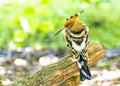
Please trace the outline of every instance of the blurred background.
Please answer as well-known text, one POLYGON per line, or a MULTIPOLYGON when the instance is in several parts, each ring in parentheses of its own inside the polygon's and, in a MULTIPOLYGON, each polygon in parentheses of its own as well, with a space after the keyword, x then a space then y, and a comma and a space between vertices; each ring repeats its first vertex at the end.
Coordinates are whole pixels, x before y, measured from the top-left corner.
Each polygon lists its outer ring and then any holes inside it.
POLYGON ((93 75, 93 80, 91 81, 86 81, 80 84, 83 86, 89 83, 89 86, 119 86, 120 84, 120 28, 120 5, 119 7, 120 0, 0 0, 0 77, 2 80, 3 84, 9 84, 17 80, 19 80, 38 70, 44 66, 56 62, 62 57, 68 54, 69 52, 67 49, 63 34, 60 34, 55 37, 53 36, 55 32, 59 30, 63 25, 66 17, 70 17, 72 15, 79 12, 83 9, 84 9, 84 11, 80 18, 80 20, 84 21, 88 26, 90 30, 90 42, 98 41, 102 44, 105 49, 105 58, 90 67, 93 75))

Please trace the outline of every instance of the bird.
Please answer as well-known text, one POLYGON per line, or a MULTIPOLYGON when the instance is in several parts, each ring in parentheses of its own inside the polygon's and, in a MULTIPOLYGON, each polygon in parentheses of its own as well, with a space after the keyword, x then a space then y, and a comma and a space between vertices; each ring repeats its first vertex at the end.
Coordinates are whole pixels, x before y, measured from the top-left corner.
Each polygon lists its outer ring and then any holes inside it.
POLYGON ((74 63, 75 61, 79 69, 80 75, 80 80, 83 81, 86 79, 89 80, 91 80, 92 77, 88 66, 88 60, 89 58, 87 53, 89 41, 89 29, 87 25, 82 21, 78 19, 79 17, 83 12, 83 10, 81 11, 73 16, 70 16, 70 18, 66 18, 66 20, 63 27, 53 35, 55 36, 59 33, 64 30, 64 35, 65 39, 67 42, 67 46, 71 52, 71 53, 73 57, 74 58, 70 58, 74 63))

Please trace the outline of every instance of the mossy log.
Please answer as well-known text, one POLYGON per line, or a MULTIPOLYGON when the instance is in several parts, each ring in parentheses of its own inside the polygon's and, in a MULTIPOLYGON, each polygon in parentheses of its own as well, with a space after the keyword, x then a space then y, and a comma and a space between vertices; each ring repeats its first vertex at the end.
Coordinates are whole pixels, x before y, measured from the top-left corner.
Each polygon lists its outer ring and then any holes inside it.
MULTIPOLYGON (((56 63, 52 64, 42 68, 42 69, 36 72, 25 78, 10 85, 7 86, 77 86, 75 85, 68 85, 70 84, 65 85, 65 81, 68 80, 67 82, 66 83, 70 81, 68 79, 71 77, 73 77, 72 79, 74 79, 74 77, 72 76, 78 72, 78 66, 77 68, 76 63, 72 62, 69 58, 73 57, 70 55, 69 55, 65 57, 60 60, 56 63)), ((100 43, 96 42, 95 42, 91 44, 90 44, 88 48, 89 61, 88 64, 89 65, 94 63, 100 59, 104 57, 104 50, 100 43)))

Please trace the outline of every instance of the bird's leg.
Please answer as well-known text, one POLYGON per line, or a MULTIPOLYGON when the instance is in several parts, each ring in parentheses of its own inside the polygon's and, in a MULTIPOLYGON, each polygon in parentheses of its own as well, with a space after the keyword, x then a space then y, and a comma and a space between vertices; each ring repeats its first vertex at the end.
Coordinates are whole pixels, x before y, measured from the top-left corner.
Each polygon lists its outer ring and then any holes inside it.
POLYGON ((71 61, 76 63, 79 69, 80 68, 81 70, 82 65, 83 64, 79 63, 78 59, 79 60, 78 56, 79 58, 79 54, 75 55, 77 56, 73 55, 73 58, 69 58, 71 61))

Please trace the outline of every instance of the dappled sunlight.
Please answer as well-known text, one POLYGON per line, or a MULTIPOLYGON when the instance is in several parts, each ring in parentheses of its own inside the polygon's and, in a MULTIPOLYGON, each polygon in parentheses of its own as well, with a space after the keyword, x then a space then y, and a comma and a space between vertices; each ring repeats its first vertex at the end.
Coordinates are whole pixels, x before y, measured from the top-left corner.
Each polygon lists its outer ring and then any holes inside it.
POLYGON ((26 60, 22 59, 16 59, 14 62, 15 65, 18 66, 27 66, 28 65, 26 60))
POLYGON ((40 57, 39 62, 41 66, 46 66, 53 63, 57 62, 59 59, 58 57, 54 56, 43 56, 45 57, 40 57))

